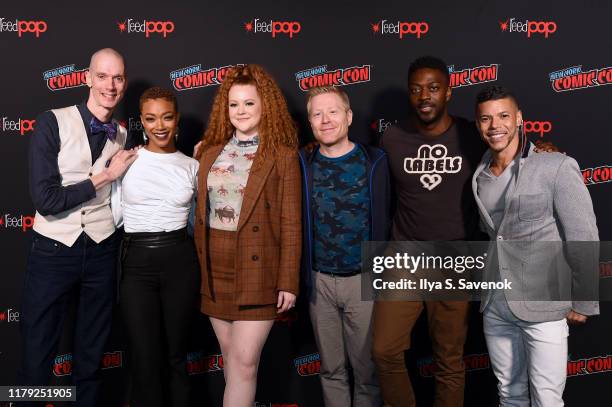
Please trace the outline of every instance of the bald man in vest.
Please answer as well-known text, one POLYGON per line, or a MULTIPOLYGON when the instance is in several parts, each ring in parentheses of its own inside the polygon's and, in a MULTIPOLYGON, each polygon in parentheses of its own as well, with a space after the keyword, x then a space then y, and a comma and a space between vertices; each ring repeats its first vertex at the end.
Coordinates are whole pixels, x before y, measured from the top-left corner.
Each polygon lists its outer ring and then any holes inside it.
POLYGON ((27 263, 20 321, 23 341, 23 363, 19 385, 48 385, 51 379, 52 367, 70 303, 77 297, 77 309, 74 328, 72 377, 76 390, 76 406, 95 406, 98 383, 98 373, 105 345, 111 326, 111 316, 116 284, 115 269, 119 239, 110 205, 111 183, 123 174, 137 156, 135 150, 125 150, 128 131, 112 119, 113 112, 123 97, 127 84, 123 57, 117 51, 107 48, 95 52, 92 56, 86 78, 89 93, 87 101, 77 105, 46 111, 37 117, 29 151, 30 193, 36 210, 33 239, 27 263))

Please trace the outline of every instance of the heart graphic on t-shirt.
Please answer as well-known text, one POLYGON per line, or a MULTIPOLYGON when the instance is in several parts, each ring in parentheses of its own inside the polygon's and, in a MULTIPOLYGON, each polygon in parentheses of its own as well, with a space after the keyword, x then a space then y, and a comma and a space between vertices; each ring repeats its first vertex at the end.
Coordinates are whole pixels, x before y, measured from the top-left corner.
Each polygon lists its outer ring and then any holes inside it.
POLYGON ((423 174, 420 178, 421 184, 422 182, 423 187, 431 191, 432 190, 441 183, 442 179, 441 175, 437 174, 423 174))

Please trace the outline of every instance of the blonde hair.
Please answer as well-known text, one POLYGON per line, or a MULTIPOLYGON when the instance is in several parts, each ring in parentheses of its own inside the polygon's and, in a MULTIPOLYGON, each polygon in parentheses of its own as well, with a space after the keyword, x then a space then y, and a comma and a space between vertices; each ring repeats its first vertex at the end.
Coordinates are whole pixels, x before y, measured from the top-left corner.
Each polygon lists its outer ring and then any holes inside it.
POLYGON ((350 109, 350 101, 347 93, 342 89, 338 87, 334 86, 322 86, 310 88, 307 94, 307 111, 310 115, 311 101, 315 96, 324 94, 331 93, 338 95, 342 101, 347 111, 350 109))

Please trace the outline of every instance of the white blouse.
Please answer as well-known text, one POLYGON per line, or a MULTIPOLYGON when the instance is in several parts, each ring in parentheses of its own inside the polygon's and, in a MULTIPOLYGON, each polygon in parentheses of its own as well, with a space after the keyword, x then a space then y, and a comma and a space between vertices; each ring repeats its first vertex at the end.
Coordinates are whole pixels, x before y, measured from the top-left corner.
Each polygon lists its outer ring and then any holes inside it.
POLYGON ((125 231, 129 233, 140 232, 167 232, 181 229, 186 226, 193 197, 197 189, 197 174, 200 163, 178 151, 174 153, 154 153, 143 148, 138 151, 138 157, 123 177, 121 188, 123 218, 125 231))

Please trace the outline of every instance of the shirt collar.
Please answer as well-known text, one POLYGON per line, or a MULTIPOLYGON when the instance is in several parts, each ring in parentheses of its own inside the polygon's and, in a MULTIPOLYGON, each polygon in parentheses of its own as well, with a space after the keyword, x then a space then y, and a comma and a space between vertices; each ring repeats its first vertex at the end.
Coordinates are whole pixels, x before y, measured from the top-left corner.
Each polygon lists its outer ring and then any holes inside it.
POLYGON ((252 136, 252 137, 247 140, 239 140, 236 136, 236 135, 235 131, 230 142, 230 143, 239 147, 243 147, 256 146, 259 144, 259 136, 257 135, 252 136))

